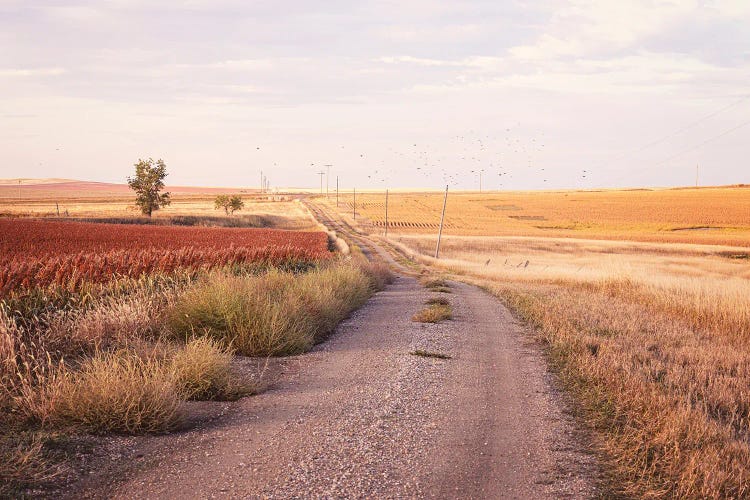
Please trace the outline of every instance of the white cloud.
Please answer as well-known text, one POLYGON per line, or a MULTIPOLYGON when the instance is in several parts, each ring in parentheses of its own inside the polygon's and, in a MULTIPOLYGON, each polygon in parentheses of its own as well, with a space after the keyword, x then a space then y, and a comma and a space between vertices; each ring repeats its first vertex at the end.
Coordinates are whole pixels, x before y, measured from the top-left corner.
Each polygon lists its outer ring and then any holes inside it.
POLYGON ((246 71, 269 70, 277 67, 279 62, 268 58, 261 59, 253 59, 231 60, 215 61, 203 63, 179 63, 170 66, 179 69, 218 69, 240 71, 246 71))
POLYGON ((24 77, 47 76, 55 76, 65 74, 65 69, 57 67, 52 67, 50 68, 0 68, 0 77, 24 77))
POLYGON ((455 62, 447 60, 434 59, 414 57, 412 56, 403 55, 401 56, 388 56, 377 58, 376 61, 388 64, 411 64, 419 66, 460 66, 461 62, 455 62))
POLYGON ((698 4, 696 0, 688 0, 679 2, 659 0, 571 0, 555 10, 542 33, 534 43, 516 46, 508 50, 511 55, 520 59, 550 59, 562 56, 581 57, 605 53, 615 50, 620 50, 632 46, 645 37, 658 32, 670 24, 694 12, 698 4))

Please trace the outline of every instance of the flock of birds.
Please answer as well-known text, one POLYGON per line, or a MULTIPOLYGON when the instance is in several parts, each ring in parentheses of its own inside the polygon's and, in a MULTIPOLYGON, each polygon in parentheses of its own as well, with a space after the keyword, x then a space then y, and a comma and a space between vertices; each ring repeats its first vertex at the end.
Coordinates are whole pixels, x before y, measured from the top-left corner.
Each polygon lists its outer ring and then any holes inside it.
MULTIPOLYGON (((453 136, 448 140, 433 144, 412 142, 400 148, 392 147, 376 152, 356 151, 342 144, 337 155, 339 169, 345 167, 347 172, 356 171, 360 179, 366 179, 362 187, 385 187, 404 184, 404 180, 420 179, 423 186, 447 185, 460 188, 501 189, 509 185, 514 178, 533 179, 543 187, 550 181, 550 171, 544 165, 545 146, 543 133, 537 138, 526 139, 511 128, 506 128, 503 135, 481 134, 473 131, 453 136)), ((309 164, 313 171, 311 176, 320 174, 330 165, 325 162, 309 164)), ((585 182, 589 175, 588 170, 579 170, 579 184, 585 182)))

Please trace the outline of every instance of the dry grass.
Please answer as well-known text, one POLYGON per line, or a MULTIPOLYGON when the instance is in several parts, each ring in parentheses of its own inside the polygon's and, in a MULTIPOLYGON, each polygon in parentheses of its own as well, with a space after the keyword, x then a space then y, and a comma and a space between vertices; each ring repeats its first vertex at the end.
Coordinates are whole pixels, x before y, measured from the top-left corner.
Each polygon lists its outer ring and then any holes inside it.
POLYGON ((176 383, 181 389, 186 398, 194 400, 234 400, 253 391, 251 387, 235 379, 232 368, 233 351, 208 337, 198 337, 191 340, 181 349, 174 353, 169 362, 169 366, 176 383))
POLYGON ((447 320, 452 318, 452 308, 446 304, 432 304, 416 313, 412 318, 412 321, 426 323, 437 323, 441 321, 447 320))
MULTIPOLYGON (((444 234, 448 235, 561 237, 628 240, 654 242, 696 243, 750 246, 750 223, 747 218, 750 208, 750 187, 722 187, 718 188, 684 189, 528 192, 449 193, 444 234)), ((389 198, 389 235, 404 234, 437 234, 443 199, 443 193, 392 193, 389 198)), ((384 227, 384 193, 357 195, 357 226, 372 234, 382 234, 384 227)), ((348 195, 340 205, 340 212, 351 224, 352 199, 348 195)))
POLYGON ((388 277, 381 268, 363 268, 359 266, 341 263, 329 266, 300 275, 287 272, 271 272, 265 275, 246 277, 214 276, 202 285, 188 291, 179 298, 169 315, 169 325, 175 335, 183 338, 198 335, 208 335, 236 349, 238 353, 250 356, 271 356, 297 354, 306 351, 333 331, 338 323, 352 311, 363 304, 374 290, 382 286, 388 277))
POLYGON ((104 353, 86 360, 78 370, 64 375, 61 382, 46 390, 46 398, 51 404, 49 420, 58 425, 71 425, 97 433, 116 432, 129 434, 163 432, 173 429, 181 422, 185 396, 168 366, 156 359, 145 359, 127 351, 104 353))
POLYGON ((440 293, 451 293, 451 289, 447 280, 440 278, 422 278, 421 282, 423 286, 433 292, 440 293))
POLYGON ((145 339, 156 338, 161 334, 163 319, 163 311, 173 299, 173 293, 169 291, 160 293, 142 289, 124 297, 104 297, 87 308, 81 309, 64 310, 46 320, 44 337, 47 347, 67 357, 95 351, 104 351, 124 345, 133 339, 145 339))
POLYGON ((539 339, 546 345, 550 360, 577 401, 582 416, 597 432, 597 445, 613 470, 615 492, 637 497, 738 498, 750 496, 750 430, 750 349, 750 264, 743 259, 728 259, 729 249, 705 246, 519 238, 448 238, 444 247, 445 260, 429 259, 433 241, 415 237, 401 237, 400 242, 411 247, 422 261, 480 282, 504 300, 520 316, 535 327, 539 339))
POLYGON ((20 489, 26 486, 35 484, 52 479, 60 473, 59 468, 49 461, 45 455, 43 441, 38 434, 21 433, 11 436, 0 436, 0 498, 23 498, 20 489))

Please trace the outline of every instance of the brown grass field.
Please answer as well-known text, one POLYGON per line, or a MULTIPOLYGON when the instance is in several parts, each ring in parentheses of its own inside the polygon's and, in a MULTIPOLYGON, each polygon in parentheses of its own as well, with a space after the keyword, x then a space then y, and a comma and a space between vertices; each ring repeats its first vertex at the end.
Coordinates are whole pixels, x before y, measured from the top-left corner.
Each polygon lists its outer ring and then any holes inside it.
POLYGON ((612 475, 612 491, 630 497, 679 498, 745 498, 750 491, 750 323, 750 188, 708 188, 692 189, 593 192, 471 193, 449 194, 440 259, 434 259, 442 194, 391 194, 389 202, 389 239, 383 239, 384 199, 380 194, 357 195, 357 223, 352 220, 350 197, 339 208, 348 221, 420 263, 445 274, 478 284, 503 300, 532 330, 546 348, 549 362, 574 400, 580 417, 593 432, 596 447, 612 475))
MULTIPOLYGON (((651 242, 692 243, 750 246, 750 187, 718 187, 718 188, 639 190, 506 192, 472 193, 460 192, 448 194, 444 234, 468 236, 526 236, 625 240, 651 242)), ((389 195, 389 232, 396 234, 436 234, 439 225, 443 193, 412 193, 396 192, 389 195)), ((360 225, 371 232, 384 231, 385 207, 385 193, 358 193, 356 210, 360 225)), ((350 218, 353 214, 353 196, 348 193, 340 198, 339 212, 350 218)))

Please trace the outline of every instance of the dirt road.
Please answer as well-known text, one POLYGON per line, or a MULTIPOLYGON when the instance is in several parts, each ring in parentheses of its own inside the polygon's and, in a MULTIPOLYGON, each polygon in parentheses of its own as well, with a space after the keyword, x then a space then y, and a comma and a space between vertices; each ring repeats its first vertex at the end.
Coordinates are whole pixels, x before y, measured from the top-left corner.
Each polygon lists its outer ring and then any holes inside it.
POLYGON ((574 429, 536 347, 527 343, 521 327, 495 298, 475 287, 453 282, 449 299, 454 309, 454 319, 437 325, 414 323, 410 318, 432 294, 411 277, 403 275, 340 326, 335 336, 309 353, 287 361, 288 369, 269 391, 233 404, 224 416, 179 437, 165 437, 161 446, 152 446, 150 454, 124 471, 126 481, 109 485, 99 484, 82 493, 89 497, 140 498, 326 498, 359 497, 393 498, 416 497, 439 498, 585 498, 594 495, 595 462, 577 444, 574 429), (409 354, 418 349, 448 355, 450 359, 427 358, 409 354))

